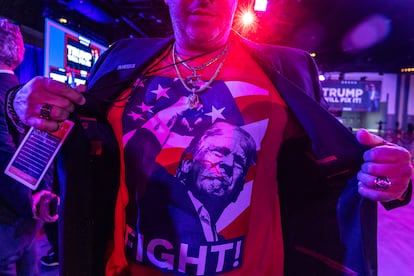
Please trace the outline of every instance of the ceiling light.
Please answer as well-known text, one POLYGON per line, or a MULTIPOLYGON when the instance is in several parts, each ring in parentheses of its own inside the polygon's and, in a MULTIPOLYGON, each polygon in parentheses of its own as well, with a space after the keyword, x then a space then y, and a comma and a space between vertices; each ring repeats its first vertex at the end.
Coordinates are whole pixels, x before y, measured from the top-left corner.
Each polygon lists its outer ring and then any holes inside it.
POLYGON ((257 11, 262 11, 262 12, 266 11, 268 2, 267 0, 257 0, 255 1, 254 10, 257 11))
POLYGON ((62 17, 61 16, 58 20, 59 23, 63 24, 67 24, 68 22, 68 20, 66 18, 62 17))

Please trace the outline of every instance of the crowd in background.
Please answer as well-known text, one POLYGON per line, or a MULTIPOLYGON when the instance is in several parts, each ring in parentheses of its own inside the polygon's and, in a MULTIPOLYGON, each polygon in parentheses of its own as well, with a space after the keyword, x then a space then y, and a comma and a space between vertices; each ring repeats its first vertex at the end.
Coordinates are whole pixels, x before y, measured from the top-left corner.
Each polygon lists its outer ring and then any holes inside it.
MULTIPOLYGON (((408 123, 406 129, 401 129, 398 122, 395 123, 395 128, 393 129, 384 129, 386 130, 379 129, 379 135, 383 137, 386 140, 390 142, 395 143, 405 148, 411 152, 412 155, 414 152, 414 124, 412 123, 408 123)), ((414 160, 412 160, 413 162, 414 164, 414 160)))

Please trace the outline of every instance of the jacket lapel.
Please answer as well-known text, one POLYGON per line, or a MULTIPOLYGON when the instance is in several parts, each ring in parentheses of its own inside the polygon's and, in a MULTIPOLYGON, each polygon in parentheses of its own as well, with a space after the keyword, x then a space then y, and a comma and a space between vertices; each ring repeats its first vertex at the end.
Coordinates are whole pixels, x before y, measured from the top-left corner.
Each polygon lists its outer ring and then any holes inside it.
POLYGON ((353 173, 359 170, 363 161, 362 159, 363 153, 367 148, 359 143, 354 135, 334 117, 293 83, 278 72, 273 77, 275 86, 310 138, 312 145, 312 150, 318 164, 324 168, 327 177, 331 177, 344 174, 353 173))
POLYGON ((285 51, 279 52, 279 48, 271 47, 262 47, 249 41, 243 40, 245 44, 266 73, 286 103, 306 132, 311 142, 314 161, 319 165, 325 176, 329 178, 339 176, 354 174, 359 170, 363 161, 362 156, 367 147, 360 144, 354 135, 322 106, 313 96, 318 97, 313 90, 319 85, 311 84, 312 80, 316 82, 311 75, 318 72, 309 72, 310 64, 304 64, 303 59, 288 59, 280 56, 290 53, 285 51), (285 64, 284 60, 292 60, 298 64, 285 64), (299 87, 292 79, 302 84, 303 87, 299 87), (287 69, 296 65, 295 71, 287 69), (297 75, 290 74, 291 71, 297 75))
POLYGON ((105 116, 108 109, 124 90, 133 85, 137 78, 145 73, 144 70, 157 58, 164 52, 171 43, 174 38, 170 37, 161 40, 151 39, 146 40, 140 39, 135 40, 131 39, 127 40, 122 40, 110 47, 104 54, 103 58, 98 60, 98 62, 88 81, 88 90, 85 96, 87 99, 87 105, 80 107, 82 111, 87 113, 91 112, 105 116), (116 52, 116 55, 111 55, 112 50, 116 52), (137 51, 141 54, 138 55, 132 53, 137 51))

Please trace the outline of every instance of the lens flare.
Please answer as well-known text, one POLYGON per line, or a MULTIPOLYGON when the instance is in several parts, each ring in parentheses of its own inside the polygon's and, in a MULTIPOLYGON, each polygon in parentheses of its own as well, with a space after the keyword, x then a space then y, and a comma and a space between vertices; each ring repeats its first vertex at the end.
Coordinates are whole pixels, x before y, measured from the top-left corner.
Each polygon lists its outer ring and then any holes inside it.
POLYGON ((235 15, 234 25, 234 29, 242 35, 246 36, 247 37, 251 34, 255 32, 256 32, 258 24, 258 20, 252 6, 245 6, 239 8, 235 15))

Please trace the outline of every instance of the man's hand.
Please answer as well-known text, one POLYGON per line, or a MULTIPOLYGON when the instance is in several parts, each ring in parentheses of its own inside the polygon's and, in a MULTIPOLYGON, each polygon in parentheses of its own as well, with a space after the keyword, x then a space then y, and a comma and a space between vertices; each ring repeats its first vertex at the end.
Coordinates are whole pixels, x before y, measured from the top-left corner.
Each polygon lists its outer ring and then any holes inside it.
POLYGON ((59 198, 57 195, 45 190, 42 190, 32 195, 33 202, 32 209, 34 216, 35 219, 39 219, 45 222, 53 222, 57 220, 58 218, 58 214, 52 214, 50 213, 52 201, 57 198, 57 205, 59 205, 59 198))
POLYGON ((384 202, 399 199, 401 199, 409 184, 410 179, 413 175, 413 167, 411 163, 411 157, 409 151, 404 148, 392 143, 387 142, 382 138, 370 133, 367 130, 363 129, 357 132, 356 136, 359 142, 372 148, 366 151, 363 156, 364 162, 357 176, 359 181, 358 185, 359 193, 363 196, 372 200, 384 202), (381 188, 381 183, 387 183, 388 181, 392 184, 389 187, 385 185, 386 188, 381 188))
POLYGON ((36 77, 23 86, 17 93, 14 100, 13 106, 18 117, 25 125, 34 127, 41 130, 49 131, 53 131, 59 128, 59 122, 63 121, 68 118, 70 113, 74 111, 74 105, 76 104, 81 105, 85 103, 85 99, 82 94, 71 88, 66 84, 44 77, 36 77), (42 106, 44 110, 46 105, 47 109, 43 111, 49 113, 47 117, 42 116, 42 106))

